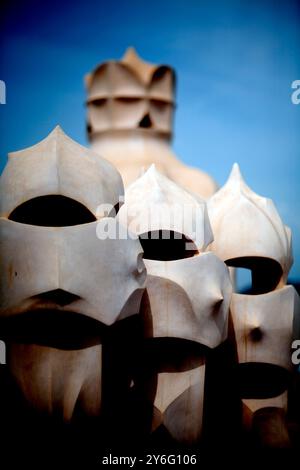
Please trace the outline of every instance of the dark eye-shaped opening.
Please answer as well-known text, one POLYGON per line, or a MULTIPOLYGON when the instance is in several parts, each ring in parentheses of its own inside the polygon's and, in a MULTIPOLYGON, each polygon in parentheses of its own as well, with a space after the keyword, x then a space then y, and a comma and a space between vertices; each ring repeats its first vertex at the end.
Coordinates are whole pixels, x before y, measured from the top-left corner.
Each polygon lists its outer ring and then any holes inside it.
POLYGON ((96 98, 98 99, 94 99, 89 103, 97 107, 103 106, 107 102, 107 98, 96 98))
POLYGON ((157 108, 162 111, 166 109, 172 105, 170 102, 164 100, 153 98, 151 100, 151 104, 152 104, 157 108))
POLYGON ((25 202, 12 211, 9 217, 10 220, 21 223, 40 226, 57 227, 78 225, 92 222, 96 220, 95 216, 81 203, 73 199, 59 195, 47 195, 31 199, 25 202))
POLYGON ((159 230, 140 234, 140 241, 144 251, 144 258, 153 260, 168 261, 182 259, 192 257, 199 253, 195 244, 187 237, 180 233, 167 230, 159 230))
POLYGON ((118 102, 126 104, 134 104, 138 103, 143 99, 139 97, 134 97, 130 96, 126 97, 127 96, 119 96, 121 97, 117 97, 114 99, 118 102))
POLYGON ((237 269, 237 292, 250 295, 258 295, 273 291, 277 286, 283 274, 282 269, 279 263, 273 259, 260 257, 242 257, 227 260, 226 264, 237 269), (248 275, 246 274, 248 269, 248 275))

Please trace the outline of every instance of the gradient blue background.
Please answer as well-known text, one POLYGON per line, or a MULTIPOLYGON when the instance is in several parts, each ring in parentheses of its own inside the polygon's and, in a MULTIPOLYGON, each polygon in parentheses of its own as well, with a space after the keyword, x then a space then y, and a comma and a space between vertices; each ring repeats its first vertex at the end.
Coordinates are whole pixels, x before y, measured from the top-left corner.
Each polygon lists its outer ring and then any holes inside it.
POLYGON ((202 168, 213 176, 220 185, 224 183, 234 161, 239 162, 246 181, 257 193, 273 198, 283 219, 293 229, 295 263, 290 278, 300 278, 300 224, 298 204, 300 192, 300 107, 291 103, 291 82, 300 78, 300 3, 294 0, 280 1, 192 1, 162 0, 110 2, 88 0, 37 1, 32 0, 20 2, 12 0, 1 13, 1 36, 0 79, 5 80, 7 87, 7 105, 0 105, 0 144, 1 170, 5 164, 7 152, 29 146, 44 138, 58 122, 70 136, 81 143, 86 144, 83 75, 100 62, 112 58, 120 58, 127 46, 134 45, 144 58, 152 62, 169 64, 176 68, 178 78, 174 149, 186 163, 202 168))

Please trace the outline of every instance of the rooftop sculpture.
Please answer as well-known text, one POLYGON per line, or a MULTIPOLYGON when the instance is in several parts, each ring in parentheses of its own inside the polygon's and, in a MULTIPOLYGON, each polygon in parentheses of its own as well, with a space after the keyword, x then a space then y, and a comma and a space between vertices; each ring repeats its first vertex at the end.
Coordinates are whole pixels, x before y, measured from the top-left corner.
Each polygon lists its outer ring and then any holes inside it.
POLYGON ((90 142, 93 149, 114 164, 121 174, 126 187, 135 180, 154 163, 159 171, 181 186, 205 198, 209 197, 216 189, 216 185, 212 178, 205 173, 197 169, 188 167, 177 158, 170 147, 173 130, 173 118, 175 106, 175 72, 170 66, 150 64, 141 59, 133 48, 129 48, 121 60, 113 60, 105 62, 96 67, 85 79, 87 94, 87 129, 90 142))
POLYGON ((170 149, 175 77, 172 68, 145 63, 130 48, 121 60, 104 62, 86 77, 89 139, 93 150, 80 146, 57 127, 44 139, 32 147, 10 154, 0 181, 0 266, 2 274, 0 286, 0 341, 5 341, 7 363, 4 367, 9 380, 0 382, 0 393, 8 387, 7 417, 9 421, 15 409, 26 408, 26 414, 17 414, 12 436, 22 420, 26 430, 33 416, 43 417, 49 423, 85 426, 78 442, 94 440, 97 449, 106 444, 131 442, 196 446, 211 445, 216 448, 227 442, 236 445, 235 437, 252 450, 254 434, 262 447, 288 447, 292 445, 291 429, 299 433, 299 423, 290 402, 295 371, 291 358, 291 343, 300 337, 300 301, 295 288, 286 282, 293 261, 291 231, 285 225, 272 201, 255 193, 245 182, 236 163, 227 182, 217 192, 214 182, 204 173, 187 167, 176 158, 170 149), (240 267, 252 270, 252 284, 247 292, 237 293, 233 270, 240 267))

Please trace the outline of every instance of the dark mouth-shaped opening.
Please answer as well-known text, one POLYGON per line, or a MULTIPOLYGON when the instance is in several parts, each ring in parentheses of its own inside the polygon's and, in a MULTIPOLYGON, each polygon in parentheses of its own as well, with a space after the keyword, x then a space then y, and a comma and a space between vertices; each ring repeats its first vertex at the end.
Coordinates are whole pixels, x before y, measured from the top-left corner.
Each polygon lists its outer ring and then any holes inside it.
POLYGON ((251 295, 257 295, 267 293, 273 291, 277 286, 282 276, 282 269, 279 263, 273 259, 261 257, 242 257, 226 260, 226 264, 233 267, 245 269, 251 271, 251 282, 249 286, 242 289, 240 293, 251 295))
POLYGON ((200 253, 199 252, 195 244, 186 236, 178 232, 166 230, 158 230, 144 233, 140 235, 140 242, 144 251, 144 258, 147 259, 163 261, 168 261, 182 259, 192 257, 200 253))
POLYGON ((38 295, 33 297, 37 299, 38 300, 40 304, 47 304, 52 303, 60 306, 64 306, 69 304, 75 301, 80 299, 80 297, 70 292, 66 291, 62 289, 55 289, 53 290, 44 292, 38 295))
POLYGON ((275 397, 283 393, 289 387, 290 381, 290 374, 288 370, 276 365, 264 363, 245 363, 237 365, 237 382, 241 398, 248 399, 265 399, 275 397))
POLYGON ((99 322, 86 316, 81 314, 54 309, 47 309, 43 308, 0 319, 0 326, 1 336, 7 343, 12 342, 28 344, 35 344, 68 350, 85 348, 99 343, 107 327, 99 322))
POLYGON ((147 113, 141 120, 138 125, 140 128, 144 128, 147 129, 152 127, 152 122, 149 114, 147 113))
POLYGON ((209 348, 196 342, 179 338, 171 338, 163 337, 161 338, 150 338, 145 340, 144 349, 144 358, 146 366, 158 373, 161 372, 181 372, 193 369, 203 364, 205 358, 209 352, 209 348))
POLYGON ((95 216, 91 213, 89 209, 79 202, 71 198, 60 195, 45 195, 28 200, 20 205, 11 212, 9 219, 20 223, 41 226, 54 227, 71 226, 88 223, 92 222, 96 220, 95 216))
POLYGON ((7 344, 11 343, 32 344, 51 347, 64 350, 75 350, 90 347, 100 343, 115 348, 119 345, 120 349, 128 348, 128 351, 142 334, 139 313, 117 321, 111 325, 107 325, 95 319, 89 317, 81 313, 76 313, 72 311, 67 311, 56 308, 38 306, 33 310, 24 312, 8 317, 0 318, 0 331, 1 337, 7 344))

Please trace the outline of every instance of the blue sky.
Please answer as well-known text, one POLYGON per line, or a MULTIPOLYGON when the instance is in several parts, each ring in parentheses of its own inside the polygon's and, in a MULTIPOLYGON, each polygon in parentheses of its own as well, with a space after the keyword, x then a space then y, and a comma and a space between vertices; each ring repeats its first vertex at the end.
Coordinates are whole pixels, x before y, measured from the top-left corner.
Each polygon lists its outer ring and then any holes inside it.
POLYGON ((145 59, 153 62, 169 64, 176 68, 178 78, 174 149, 186 163, 202 168, 213 176, 220 185, 224 183, 234 162, 238 161, 247 183, 257 192, 274 200, 283 219, 293 229, 295 263, 290 276, 300 279, 300 221, 298 204, 300 193, 300 107, 291 103, 291 82, 300 78, 300 2, 295 0, 277 1, 200 0, 122 1, 117 2, 64 0, 60 2, 29 0, 25 2, 11 0, 2 15, 0 65, 0 79, 5 80, 7 88, 7 105, 0 105, 0 170, 4 166, 7 153, 33 144, 45 137, 56 124, 60 124, 70 136, 81 143, 86 144, 83 75, 103 60, 121 57, 126 47, 132 44, 145 59))

